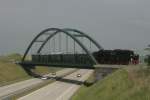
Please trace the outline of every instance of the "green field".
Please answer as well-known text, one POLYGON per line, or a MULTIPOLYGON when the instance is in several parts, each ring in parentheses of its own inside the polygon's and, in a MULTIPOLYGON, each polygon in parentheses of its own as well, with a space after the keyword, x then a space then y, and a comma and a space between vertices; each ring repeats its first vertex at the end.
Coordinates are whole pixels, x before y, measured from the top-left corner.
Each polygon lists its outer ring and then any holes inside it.
MULTIPOLYGON (((16 61, 20 61, 21 59, 21 55, 17 54, 10 54, 12 55, 5 56, 1 56, 0 59, 0 86, 1 86, 13 83, 24 80, 31 78, 33 78, 28 75, 27 74, 22 68, 22 67, 13 63, 16 61)), ((40 67, 38 66, 34 71, 40 74, 46 74, 52 72, 54 72, 60 69, 61 68, 56 68, 40 67)))
POLYGON ((102 80, 91 86, 90 87, 82 86, 72 98, 71 100, 150 100, 150 70, 146 68, 140 67, 133 66, 123 69, 121 69, 117 71, 110 75, 109 75, 102 80))

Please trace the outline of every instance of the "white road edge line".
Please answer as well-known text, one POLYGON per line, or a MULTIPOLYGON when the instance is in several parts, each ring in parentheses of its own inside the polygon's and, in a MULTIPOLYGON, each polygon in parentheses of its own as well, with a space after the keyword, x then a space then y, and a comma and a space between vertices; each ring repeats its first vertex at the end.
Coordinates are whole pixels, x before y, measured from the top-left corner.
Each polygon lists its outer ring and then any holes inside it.
MULTIPOLYGON (((63 100, 63 98, 66 94, 68 94, 74 87, 77 87, 77 88, 74 90, 74 92, 77 91, 80 88, 80 85, 75 85, 75 84, 72 84, 72 86, 55 100, 63 100), (79 86, 78 88, 77 86, 79 86)), ((90 76, 91 74, 90 73, 92 72, 88 72, 88 73, 86 73, 86 75, 84 75, 85 76, 79 79, 80 82, 82 80, 85 78, 89 75, 90 76), (89 74, 90 74, 90 75, 89 74)), ((74 95, 72 94, 72 95, 74 95)))

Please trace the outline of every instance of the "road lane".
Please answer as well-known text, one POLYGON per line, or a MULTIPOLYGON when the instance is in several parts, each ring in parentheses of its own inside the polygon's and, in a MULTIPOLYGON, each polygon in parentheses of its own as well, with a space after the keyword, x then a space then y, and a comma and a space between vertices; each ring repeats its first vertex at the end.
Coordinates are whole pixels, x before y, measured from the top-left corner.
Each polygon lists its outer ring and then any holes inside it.
MULTIPOLYGON (((55 82, 44 87, 36 91, 32 92, 32 93, 27 95, 20 98, 18 99, 21 100, 69 100, 69 99, 75 92, 75 91, 79 89, 80 85, 73 83, 58 81, 55 82)), ((93 70, 81 69, 65 77, 64 78, 64 79, 80 81, 82 82, 86 80, 93 72, 93 70), (81 74, 81 77, 77 77, 77 74, 81 74)))
MULTIPOLYGON (((31 79, 23 81, 13 84, 1 87, 0 88, 0 99, 4 99, 11 96, 18 94, 16 93, 24 92, 24 90, 28 89, 28 91, 30 87, 31 89, 35 87, 44 82, 45 81, 40 79, 34 78, 32 79, 31 79)), ((56 71, 57 76, 62 76, 70 72, 72 72, 76 69, 70 69, 72 68, 68 69, 64 69, 57 72, 56 71)))

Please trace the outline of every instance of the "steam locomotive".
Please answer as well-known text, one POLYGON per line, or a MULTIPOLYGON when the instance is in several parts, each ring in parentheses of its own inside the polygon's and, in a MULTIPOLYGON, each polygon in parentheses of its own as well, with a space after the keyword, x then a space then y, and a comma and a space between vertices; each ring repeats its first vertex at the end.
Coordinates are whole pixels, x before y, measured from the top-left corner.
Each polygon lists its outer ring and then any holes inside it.
POLYGON ((103 64, 112 64, 123 65, 134 64, 138 64, 139 62, 139 55, 135 54, 134 51, 130 50, 126 50, 116 49, 114 50, 101 50, 93 53, 94 56, 98 62, 98 63, 103 64))

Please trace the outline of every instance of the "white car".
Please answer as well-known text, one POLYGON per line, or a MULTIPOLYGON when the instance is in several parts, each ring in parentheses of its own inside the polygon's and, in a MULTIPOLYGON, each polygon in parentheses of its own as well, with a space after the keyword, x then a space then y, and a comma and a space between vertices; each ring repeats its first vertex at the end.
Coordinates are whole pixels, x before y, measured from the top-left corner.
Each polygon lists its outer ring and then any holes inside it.
POLYGON ((77 74, 77 77, 81 77, 81 74, 77 74))
POLYGON ((55 78, 56 76, 56 72, 54 72, 50 75, 53 75, 50 77, 55 78))
POLYGON ((44 80, 48 79, 48 77, 41 77, 42 80, 44 80))
POLYGON ((52 75, 56 75, 56 72, 52 72, 52 75))

